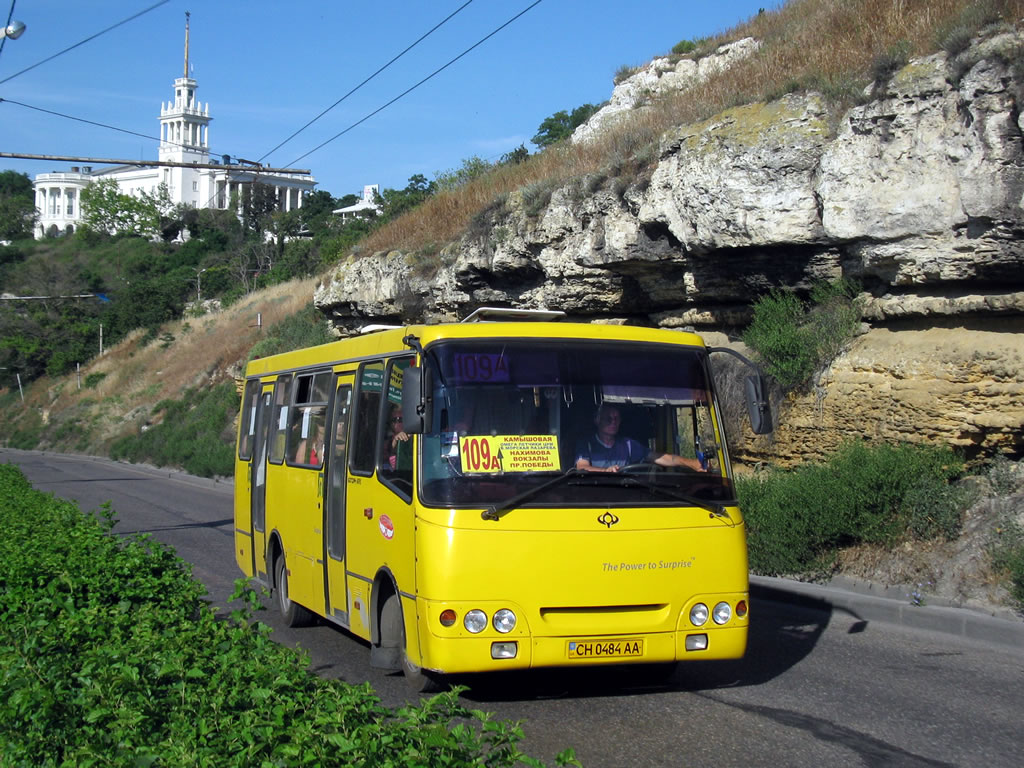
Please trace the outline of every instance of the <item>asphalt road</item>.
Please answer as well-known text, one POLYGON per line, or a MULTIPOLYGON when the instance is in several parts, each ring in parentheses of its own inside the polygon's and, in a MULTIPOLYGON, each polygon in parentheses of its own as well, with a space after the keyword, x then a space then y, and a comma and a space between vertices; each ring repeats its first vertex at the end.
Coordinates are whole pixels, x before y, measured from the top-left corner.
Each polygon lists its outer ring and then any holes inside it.
MULTIPOLYGON (((753 598, 752 629, 747 658, 738 662, 689 664, 678 668, 667 682, 629 668, 560 671, 468 679, 467 705, 524 721, 526 752, 552 764, 558 751, 571 745, 586 766, 1018 766, 1023 762, 1024 650, 866 621, 839 611, 814 611, 753 598)), ((87 458, 0 449, 0 461, 18 464, 37 488, 77 501, 84 512, 93 510, 109 499, 119 520, 117 534, 149 533, 174 547, 208 588, 214 603, 225 604, 238 574, 232 554, 232 486, 172 472, 87 458)), ((316 674, 355 683, 369 681, 386 703, 396 705, 411 699, 400 676, 369 668, 367 644, 329 625, 293 630, 283 628, 272 610, 260 615, 281 642, 307 649, 316 674)))

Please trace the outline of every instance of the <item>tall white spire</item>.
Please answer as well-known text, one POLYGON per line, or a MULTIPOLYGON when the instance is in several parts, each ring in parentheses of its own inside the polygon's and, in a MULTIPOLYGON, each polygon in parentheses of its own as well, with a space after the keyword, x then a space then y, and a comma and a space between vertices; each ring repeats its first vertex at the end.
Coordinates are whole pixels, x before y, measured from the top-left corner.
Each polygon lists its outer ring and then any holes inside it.
POLYGON ((181 162, 209 162, 208 124, 210 120, 208 104, 202 105, 196 98, 197 83, 190 75, 190 13, 186 11, 184 62, 184 75, 174 81, 174 99, 170 102, 161 104, 161 140, 159 152, 160 159, 181 162))
POLYGON ((185 44, 184 67, 183 77, 188 78, 189 74, 189 28, 190 12, 186 11, 185 14, 186 18, 185 35, 185 44))

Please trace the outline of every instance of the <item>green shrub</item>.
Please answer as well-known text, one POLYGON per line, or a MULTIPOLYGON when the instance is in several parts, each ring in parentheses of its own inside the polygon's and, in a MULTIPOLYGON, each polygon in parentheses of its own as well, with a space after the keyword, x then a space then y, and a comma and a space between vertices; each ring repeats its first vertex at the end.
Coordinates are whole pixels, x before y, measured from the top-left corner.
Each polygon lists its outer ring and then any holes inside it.
MULTIPOLYGON (((99 518, 81 513, 73 504, 35 491, 15 467, 0 465, 0 579, 5 595, 0 608, 0 763, 11 768, 73 766, 218 766, 244 768, 251 766, 485 766, 543 765, 520 751, 521 727, 463 707, 453 692, 393 711, 386 708, 368 685, 355 686, 313 675, 306 655, 272 641, 267 626, 249 621, 260 599, 240 581, 234 597, 245 601, 227 620, 202 599, 206 588, 190 576, 189 567, 168 548, 145 536, 126 539, 109 535, 114 516, 108 511, 99 518)), ((569 749, 556 760, 561 764, 578 764, 569 749)))
POLYGON ((682 55, 689 54, 698 48, 697 43, 693 41, 684 39, 676 44, 671 50, 672 53, 678 55, 682 55))
POLYGON ((876 56, 872 64, 870 75, 872 80, 877 84, 888 82, 894 74, 904 67, 908 63, 911 50, 910 41, 902 40, 891 46, 883 53, 876 56))
POLYGON ((6 444, 10 447, 25 450, 32 450, 37 448, 44 431, 44 426, 41 415, 34 409, 26 409, 21 417, 14 421, 6 438, 6 444))
POLYGON ((818 367, 835 358, 854 336, 860 327, 861 308, 856 284, 840 279, 834 282, 817 284, 812 289, 810 307, 792 292, 774 288, 755 302, 752 321, 743 334, 743 341, 755 351, 769 373, 786 390, 796 389, 807 382, 818 367))
POLYGON ((989 552, 994 569, 1008 579, 1011 596, 1017 603, 1019 609, 1024 611, 1024 529, 1013 520, 1004 520, 998 527, 995 540, 991 547, 989 552))
POLYGON ((268 329, 265 336, 250 349, 249 360, 327 343, 335 340, 324 317, 313 305, 309 304, 297 313, 286 318, 268 329))
POLYGON ((522 195, 524 210, 527 216, 536 217, 544 210, 550 201, 552 195, 559 183, 557 179, 546 179, 530 183, 523 188, 522 195))
POLYGON ((743 341, 755 351, 764 363, 767 372, 775 378, 784 389, 791 389, 805 382, 813 372, 816 363, 815 344, 810 330, 803 323, 806 313, 803 302, 792 292, 774 289, 755 303, 752 323, 743 334, 743 341))
POLYGON ((84 382, 84 387, 87 389, 96 387, 107 375, 107 372, 94 372, 86 375, 84 382))
POLYGON ((234 433, 229 429, 238 411, 239 399, 232 382, 225 383, 205 390, 187 389, 179 400, 165 400, 155 406, 154 413, 164 412, 163 421, 143 432, 119 439, 111 447, 111 458, 164 466, 180 467, 191 474, 208 477, 232 475, 234 468, 234 433))
POLYGON ((614 84, 618 85, 631 77, 638 72, 640 68, 627 65, 623 65, 618 68, 614 75, 613 80, 614 84))
POLYGON ((776 471, 737 480, 737 491, 748 527, 748 544, 751 568, 762 575, 815 574, 828 570, 839 547, 862 543, 891 545, 907 536, 955 538, 960 529, 961 512, 967 501, 963 493, 948 484, 963 471, 963 461, 947 448, 853 442, 843 446, 825 463, 804 465, 790 471, 776 471))
MULTIPOLYGON (((996 523, 995 537, 990 546, 989 553, 994 569, 1008 579, 1010 591, 1020 610, 1024 611, 1024 529, 1018 521, 1012 505, 1008 505, 1000 509, 996 523)), ((1018 491, 1021 480, 1013 473, 1012 463, 1003 457, 998 457, 992 461, 987 475, 994 495, 998 497, 1009 497, 1018 491)))
POLYGON ((1024 544, 1004 551, 995 561, 997 568, 1005 571, 1009 578, 1011 595, 1017 603, 1019 609, 1024 610, 1024 544))

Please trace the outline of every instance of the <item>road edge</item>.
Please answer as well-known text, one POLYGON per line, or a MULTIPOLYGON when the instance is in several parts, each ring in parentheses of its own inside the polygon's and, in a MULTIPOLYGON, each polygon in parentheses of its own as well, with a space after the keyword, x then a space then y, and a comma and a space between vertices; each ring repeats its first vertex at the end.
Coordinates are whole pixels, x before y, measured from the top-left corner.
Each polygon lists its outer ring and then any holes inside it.
POLYGON ((750 591, 753 599, 796 606, 815 612, 841 611, 859 620, 893 624, 916 630, 923 630, 1024 649, 1024 622, 990 615, 963 607, 917 605, 892 598, 860 593, 830 585, 811 584, 782 578, 750 575, 750 591))

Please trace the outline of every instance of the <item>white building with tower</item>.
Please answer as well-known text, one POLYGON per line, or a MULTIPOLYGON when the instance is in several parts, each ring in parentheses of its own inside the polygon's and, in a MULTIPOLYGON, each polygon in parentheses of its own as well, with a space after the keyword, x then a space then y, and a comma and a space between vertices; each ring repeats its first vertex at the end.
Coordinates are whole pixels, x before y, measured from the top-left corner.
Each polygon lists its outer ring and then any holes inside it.
POLYGON ((343 222, 347 221, 355 217, 372 218, 380 213, 381 208, 377 201, 379 194, 379 184, 364 185, 361 198, 353 205, 333 210, 333 214, 339 216, 343 222))
POLYGON ((202 103, 196 98, 197 81, 189 75, 189 22, 186 13, 185 63, 183 76, 175 79, 173 100, 161 103, 158 160, 181 166, 141 165, 125 165, 97 168, 89 166, 72 166, 70 170, 38 174, 34 181, 38 217, 35 237, 73 233, 82 224, 81 193, 93 180, 114 179, 124 194, 157 193, 160 184, 165 184, 172 202, 198 208, 226 209, 231 206, 233 196, 257 181, 276 190, 279 209, 288 211, 302 207, 303 197, 315 188, 316 182, 311 175, 264 172, 254 164, 252 168, 205 168, 188 166, 230 164, 228 157, 211 160, 209 148, 210 103, 202 103))

